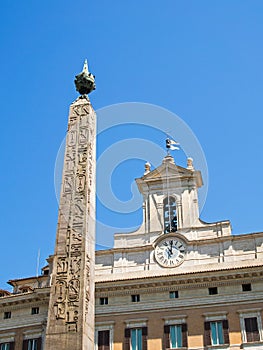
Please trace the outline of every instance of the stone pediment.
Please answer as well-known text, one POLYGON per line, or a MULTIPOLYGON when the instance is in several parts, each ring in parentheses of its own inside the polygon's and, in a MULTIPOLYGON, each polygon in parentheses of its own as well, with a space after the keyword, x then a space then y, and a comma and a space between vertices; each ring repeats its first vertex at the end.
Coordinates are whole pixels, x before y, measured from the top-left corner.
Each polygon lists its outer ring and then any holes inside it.
POLYGON ((175 164, 174 159, 170 156, 166 156, 163 160, 162 164, 155 169, 144 174, 144 176, 140 178, 136 179, 137 185, 141 191, 143 184, 147 184, 161 182, 168 178, 170 182, 172 180, 176 181, 186 179, 193 179, 196 183, 197 187, 201 187, 203 184, 202 177, 200 171, 195 171, 193 167, 187 168, 180 166, 175 164))
POLYGON ((148 180, 153 180, 162 179, 168 175, 170 177, 193 176, 193 171, 187 169, 182 167, 175 164, 162 164, 154 170, 143 176, 143 180, 147 181, 148 180))

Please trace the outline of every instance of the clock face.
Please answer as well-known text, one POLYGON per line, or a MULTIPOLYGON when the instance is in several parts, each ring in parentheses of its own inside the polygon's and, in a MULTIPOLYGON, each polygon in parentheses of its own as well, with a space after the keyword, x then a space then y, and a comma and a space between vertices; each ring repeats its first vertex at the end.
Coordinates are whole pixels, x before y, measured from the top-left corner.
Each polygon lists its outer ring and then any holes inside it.
POLYGON ((185 243, 182 241, 174 237, 168 237, 164 238, 156 245, 155 252, 155 258, 158 263, 162 266, 167 267, 173 267, 177 266, 182 263, 185 257, 186 247, 185 243))

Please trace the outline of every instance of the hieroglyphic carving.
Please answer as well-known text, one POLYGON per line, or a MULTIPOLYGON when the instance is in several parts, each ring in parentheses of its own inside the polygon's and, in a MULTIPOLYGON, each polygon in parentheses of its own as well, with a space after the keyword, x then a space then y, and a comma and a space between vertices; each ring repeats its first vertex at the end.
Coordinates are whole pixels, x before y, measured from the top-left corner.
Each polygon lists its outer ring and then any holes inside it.
POLYGON ((67 273, 68 268, 68 264, 67 257, 60 257, 58 258, 57 267, 57 274, 63 274, 67 273))
POLYGON ((80 129, 79 138, 79 143, 82 144, 86 144, 88 139, 88 130, 86 128, 82 128, 80 129))
POLYGON ((75 130, 71 130, 68 135, 68 146, 74 146, 76 143, 77 135, 77 131, 75 130))
POLYGON ((74 168, 75 158, 75 153, 73 152, 68 152, 65 156, 65 171, 70 172, 72 172, 74 168))
POLYGON ((79 279, 75 278, 74 278, 70 280, 68 284, 68 300, 72 302, 73 301, 78 301, 79 297, 80 283, 79 279))
POLYGON ((55 315, 57 319, 65 319, 66 315, 65 314, 65 303, 63 302, 59 303, 55 303, 54 305, 54 309, 55 315))
POLYGON ((65 176, 64 185, 64 192, 71 192, 73 187, 73 178, 69 176, 65 176))
POLYGON ((63 256, 56 256, 55 296, 53 306, 55 318, 64 320, 67 332, 77 332, 79 328, 80 317, 87 317, 91 297, 89 284, 90 274, 90 260, 87 254, 87 244, 85 238, 87 234, 87 214, 90 214, 90 209, 91 195, 96 192, 91 190, 93 183, 94 170, 95 163, 94 154, 95 116, 88 101, 80 103, 76 100, 76 104, 71 106, 71 112, 69 118, 69 128, 68 132, 64 163, 63 186, 61 197, 61 203, 65 203, 65 207, 60 207, 60 211, 65 215, 64 219, 63 230, 66 230, 66 236, 63 231, 59 242, 64 242, 64 250, 60 248, 59 252, 63 251, 63 256))
POLYGON ((79 276, 81 265, 81 258, 74 257, 76 258, 71 259, 70 264, 70 274, 73 275, 80 277, 79 276))
POLYGON ((56 281, 56 286, 57 302, 59 303, 64 302, 66 298, 67 286, 67 282, 64 280, 60 279, 56 281))

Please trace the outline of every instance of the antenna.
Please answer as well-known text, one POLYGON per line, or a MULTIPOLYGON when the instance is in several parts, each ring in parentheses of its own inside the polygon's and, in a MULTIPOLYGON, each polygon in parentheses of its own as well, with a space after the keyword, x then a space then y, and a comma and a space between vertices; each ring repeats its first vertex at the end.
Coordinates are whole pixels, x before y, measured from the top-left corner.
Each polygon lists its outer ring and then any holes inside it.
POLYGON ((38 276, 39 271, 40 257, 40 247, 38 250, 37 258, 36 273, 37 278, 38 276))
MULTIPOLYGON (((167 201, 168 207, 168 212, 169 228, 170 233, 172 228, 171 215, 171 207, 169 190, 169 186, 168 169, 168 164, 166 161, 166 181, 167 193, 167 197, 168 203, 167 201)), ((167 156, 170 156, 170 150, 179 150, 179 143, 171 138, 170 139, 168 134, 165 135, 167 135, 166 142, 167 156)))

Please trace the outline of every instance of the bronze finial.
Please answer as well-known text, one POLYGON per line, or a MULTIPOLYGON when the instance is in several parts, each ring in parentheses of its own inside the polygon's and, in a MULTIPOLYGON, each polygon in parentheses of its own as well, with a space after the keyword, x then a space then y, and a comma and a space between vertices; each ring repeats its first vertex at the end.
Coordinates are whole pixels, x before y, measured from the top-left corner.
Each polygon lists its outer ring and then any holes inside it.
POLYGON ((94 90, 95 90, 96 86, 95 85, 95 76, 90 73, 88 69, 88 65, 87 58, 84 63, 83 69, 81 73, 75 76, 75 80, 74 80, 76 88, 76 89, 81 95, 85 95, 88 94, 94 90))

